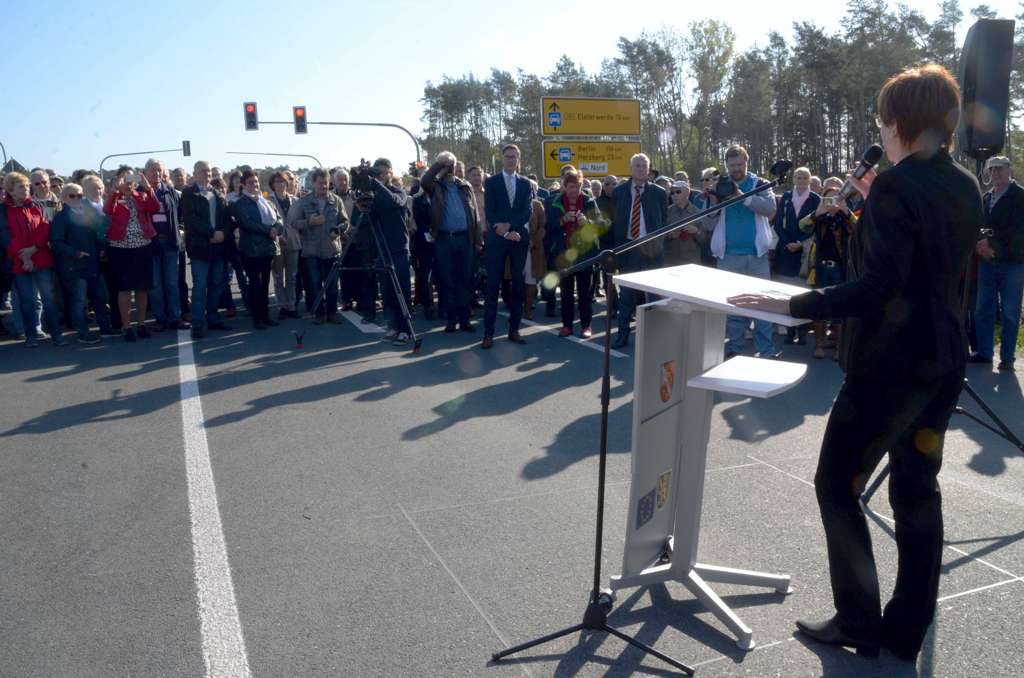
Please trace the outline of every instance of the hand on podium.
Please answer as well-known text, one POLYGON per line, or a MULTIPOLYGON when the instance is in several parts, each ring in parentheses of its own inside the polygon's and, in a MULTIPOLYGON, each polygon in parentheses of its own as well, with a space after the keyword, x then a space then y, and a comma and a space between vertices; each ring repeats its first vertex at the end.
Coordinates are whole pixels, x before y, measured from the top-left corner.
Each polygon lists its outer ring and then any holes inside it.
POLYGON ((790 308, 790 296, 781 294, 777 295, 759 293, 757 294, 744 294, 728 297, 727 302, 737 306, 782 315, 791 315, 790 308))

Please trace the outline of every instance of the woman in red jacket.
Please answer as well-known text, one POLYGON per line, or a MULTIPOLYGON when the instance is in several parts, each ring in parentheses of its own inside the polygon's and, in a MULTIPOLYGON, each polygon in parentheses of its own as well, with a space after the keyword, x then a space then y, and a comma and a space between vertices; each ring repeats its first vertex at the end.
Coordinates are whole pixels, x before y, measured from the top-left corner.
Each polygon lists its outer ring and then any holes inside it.
POLYGON ((118 293, 118 307, 125 326, 124 337, 127 342, 136 341, 136 332, 130 325, 131 296, 134 292, 137 314, 137 333, 139 338, 150 338, 150 333, 145 324, 148 295, 153 280, 152 257, 150 243, 156 234, 152 221, 152 215, 160 211, 160 205, 144 174, 135 175, 129 166, 121 166, 115 176, 114 187, 104 206, 104 212, 112 218, 107 235, 109 255, 118 293))
POLYGON ((37 289, 42 300, 46 327, 55 345, 67 344, 61 334, 58 309, 55 299, 53 274, 54 261, 49 246, 49 224, 44 220, 42 211, 34 204, 29 195, 29 179, 22 174, 12 171, 4 179, 4 189, 6 197, 0 210, 0 242, 3 246, 14 277, 14 288, 17 295, 25 331, 27 346, 38 346, 35 298, 37 289))

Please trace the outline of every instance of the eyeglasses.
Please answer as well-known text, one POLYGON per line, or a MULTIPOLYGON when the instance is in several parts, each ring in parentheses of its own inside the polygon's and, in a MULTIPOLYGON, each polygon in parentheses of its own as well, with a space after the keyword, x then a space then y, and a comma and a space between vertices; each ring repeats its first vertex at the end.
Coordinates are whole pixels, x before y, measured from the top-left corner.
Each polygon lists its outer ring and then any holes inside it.
POLYGON ((80 194, 69 194, 64 198, 67 199, 81 199, 83 196, 80 194))
POLYGON ((714 178, 709 176, 710 177, 704 177, 702 178, 702 182, 708 182, 713 181, 714 178))
POLYGON ((49 183, 45 181, 37 181, 32 183, 33 186, 49 186, 49 183))

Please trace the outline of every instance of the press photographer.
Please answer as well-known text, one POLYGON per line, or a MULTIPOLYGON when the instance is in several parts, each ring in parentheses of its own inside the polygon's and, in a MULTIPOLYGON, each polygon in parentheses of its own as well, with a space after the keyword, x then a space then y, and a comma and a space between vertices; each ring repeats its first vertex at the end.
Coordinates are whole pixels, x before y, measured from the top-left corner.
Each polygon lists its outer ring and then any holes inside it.
MULTIPOLYGON (((353 221, 362 236, 367 227, 377 226, 386 251, 378 253, 379 257, 390 258, 407 307, 411 307, 410 256, 409 242, 410 230, 416 230, 411 218, 409 197, 402 188, 392 186, 393 170, 391 162, 385 158, 378 158, 370 168, 361 167, 352 171, 352 185, 356 193, 356 213, 353 221)), ((399 303, 392 285, 385 283, 383 289, 385 304, 391 314, 391 328, 385 338, 393 340, 394 345, 403 345, 409 343, 411 329, 399 303)))
POLYGON ((439 154, 435 162, 423 175, 421 183, 424 193, 430 198, 429 209, 430 236, 435 243, 436 268, 440 282, 441 291, 440 299, 444 301, 446 318, 445 332, 454 332, 457 326, 464 331, 474 331, 469 319, 475 253, 481 251, 476 200, 471 185, 456 175, 458 162, 452 153, 446 151, 439 154))
MULTIPOLYGON (((331 192, 328 173, 319 167, 310 173, 313 191, 300 198, 292 205, 287 218, 287 224, 301 234, 302 262, 307 271, 311 289, 306 293, 316 296, 327 279, 342 248, 342 239, 349 227, 349 220, 342 198, 331 192)), ((341 323, 337 313, 338 291, 337 284, 332 284, 324 292, 324 299, 313 309, 315 325, 326 322, 341 323)))
MULTIPOLYGON (((770 224, 775 212, 775 200, 772 193, 767 190, 750 196, 741 202, 709 216, 707 225, 714 229, 711 239, 711 252, 718 261, 719 269, 770 280, 770 265, 768 254, 775 246, 777 238, 770 224)), ((711 205, 752 190, 767 182, 748 170, 748 153, 744 147, 735 144, 727 150, 725 158, 727 175, 720 176, 714 190, 707 196, 711 205)), ((726 358, 742 353, 748 320, 739 316, 728 316, 726 335, 729 341, 726 350, 726 358)), ((773 342, 772 323, 756 319, 754 337, 758 357, 777 357, 773 342)))

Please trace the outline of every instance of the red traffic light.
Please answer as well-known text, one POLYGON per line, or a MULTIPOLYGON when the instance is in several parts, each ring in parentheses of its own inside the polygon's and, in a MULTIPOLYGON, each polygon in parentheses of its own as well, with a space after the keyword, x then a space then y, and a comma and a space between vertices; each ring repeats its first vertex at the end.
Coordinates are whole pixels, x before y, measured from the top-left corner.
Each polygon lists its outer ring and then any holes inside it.
POLYGON ((245 102, 243 106, 244 114, 245 130, 250 131, 258 130, 258 121, 257 106, 255 102, 245 102))
POLYGON ((293 106, 293 116, 294 130, 296 134, 307 134, 307 125, 306 106, 293 106))

